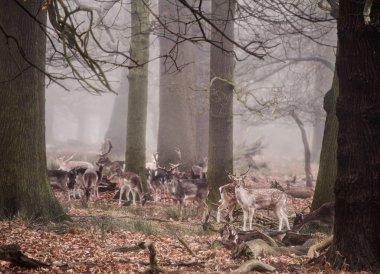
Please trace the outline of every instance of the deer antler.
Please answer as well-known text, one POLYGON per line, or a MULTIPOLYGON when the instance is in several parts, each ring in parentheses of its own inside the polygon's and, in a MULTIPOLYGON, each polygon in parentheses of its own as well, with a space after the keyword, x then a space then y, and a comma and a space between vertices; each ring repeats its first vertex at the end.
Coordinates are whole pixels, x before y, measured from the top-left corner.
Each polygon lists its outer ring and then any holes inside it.
POLYGON ((71 156, 66 159, 63 158, 63 162, 67 162, 71 160, 76 154, 77 153, 73 153, 71 156))
POLYGON ((249 171, 251 167, 251 165, 249 165, 248 168, 249 169, 245 172, 239 175, 241 176, 245 176, 249 171))
POLYGON ((103 154, 99 154, 100 157, 104 157, 108 155, 110 152, 112 148, 112 144, 110 140, 111 139, 107 139, 106 141, 108 144, 108 151, 107 152, 103 154))
POLYGON ((227 175, 230 180, 235 181, 236 179, 236 175, 229 172, 230 171, 225 170, 225 171, 227 175))
POLYGON ((182 158, 181 151, 179 147, 176 147, 174 150, 177 154, 179 158, 180 162, 182 162, 182 158))

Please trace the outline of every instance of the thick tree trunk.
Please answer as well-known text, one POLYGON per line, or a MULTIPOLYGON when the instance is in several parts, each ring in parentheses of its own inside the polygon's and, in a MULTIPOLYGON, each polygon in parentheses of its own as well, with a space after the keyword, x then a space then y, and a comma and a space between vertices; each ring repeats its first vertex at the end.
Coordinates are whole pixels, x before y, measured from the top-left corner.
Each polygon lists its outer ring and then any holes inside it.
MULTIPOLYGON (((365 26, 363 14, 364 1, 340 1, 340 12, 338 22, 339 56, 338 74, 339 78, 339 94, 336 111, 339 123, 338 136, 337 163, 337 179, 335 185, 335 213, 334 240, 330 252, 330 261, 334 266, 338 267, 344 264, 348 265, 350 270, 370 270, 376 273, 380 273, 380 224, 379 220, 380 204, 380 93, 380 50, 379 15, 374 12, 371 17, 373 23, 365 26)), ((378 7, 378 1, 373 4, 378 7)))
POLYGON ((308 187, 312 187, 313 185, 312 183, 313 179, 311 171, 311 155, 308 141, 306 133, 303 122, 300 119, 295 113, 294 111, 290 113, 292 117, 295 121, 300 130, 301 135, 304 148, 304 167, 306 178, 306 186, 308 187))
MULTIPOLYGON (((210 77, 210 43, 198 43, 193 45, 194 57, 193 69, 195 82, 193 83, 195 96, 195 109, 196 151, 196 162, 199 163, 203 162, 208 153, 209 123, 209 115, 208 88, 210 77)), ((208 1, 202 3, 201 11, 209 13, 211 9, 211 3, 208 1)), ((197 24, 193 26, 192 33, 194 37, 202 35, 201 30, 197 24)), ((197 4, 202 1, 198 0, 197 4)))
POLYGON ((337 162, 336 158, 338 127, 338 121, 336 115, 336 102, 339 92, 339 81, 336 71, 335 73, 331 89, 327 92, 324 98, 324 108, 327 114, 321 152, 319 169, 317 178, 315 191, 312 204, 312 211, 318 208, 323 204, 327 202, 332 202, 334 199, 334 187, 337 171, 337 162))
POLYGON ((134 0, 131 2, 132 32, 130 54, 132 60, 138 60, 138 64, 131 62, 131 65, 139 65, 129 70, 128 78, 129 82, 128 112, 127 125, 126 152, 126 170, 139 174, 143 182, 144 190, 146 193, 148 190, 146 179, 145 165, 146 159, 145 153, 146 147, 146 133, 147 111, 148 77, 149 44, 149 11, 147 7, 149 0, 134 0))
MULTIPOLYGON (((208 170, 208 182, 210 186, 210 192, 209 197, 211 201, 215 203, 220 199, 219 191, 219 187, 227 183, 228 179, 226 171, 233 172, 233 92, 234 58, 232 53, 233 45, 217 31, 213 30, 211 40, 218 44, 219 47, 211 45, 210 70, 210 99, 209 122, 209 137, 208 170)), ((212 19, 216 25, 220 30, 224 30, 224 34, 233 40, 234 37, 234 17, 236 6, 236 0, 231 0, 227 1, 221 0, 212 0, 212 19)))
MULTIPOLYGON (((179 44, 175 45, 176 37, 170 35, 168 31, 162 30, 160 38, 160 56, 170 55, 174 61, 169 58, 161 58, 160 63, 160 89, 159 108, 160 112, 159 117, 158 144, 159 162, 161 166, 168 166, 169 163, 178 163, 180 159, 175 151, 176 147, 180 149, 182 155, 183 169, 190 169, 191 165, 195 163, 195 157, 196 149, 195 140, 194 97, 192 85, 193 81, 193 71, 190 65, 193 61, 191 44, 187 42, 183 42, 179 44), (181 68, 179 71, 177 66, 181 68)), ((187 9, 181 8, 181 4, 176 1, 160 0, 159 11, 160 17, 166 24, 165 28, 169 29, 175 33, 180 33, 184 34, 187 30, 185 25, 181 23, 180 17, 186 17, 187 9)))
POLYGON ((40 72, 45 70, 46 39, 43 28, 46 24, 46 11, 41 11, 42 1, 18 1, 0 1, 0 52, 0 123, 2 130, 0 141, 0 164, 2 172, 0 178, 0 218, 10 218, 20 215, 29 218, 37 218, 58 221, 66 218, 65 214, 55 198, 47 181, 46 168, 44 111, 45 103, 44 74, 40 72), (37 19, 31 18, 27 11, 37 19), (30 63, 36 66, 31 68, 30 63))

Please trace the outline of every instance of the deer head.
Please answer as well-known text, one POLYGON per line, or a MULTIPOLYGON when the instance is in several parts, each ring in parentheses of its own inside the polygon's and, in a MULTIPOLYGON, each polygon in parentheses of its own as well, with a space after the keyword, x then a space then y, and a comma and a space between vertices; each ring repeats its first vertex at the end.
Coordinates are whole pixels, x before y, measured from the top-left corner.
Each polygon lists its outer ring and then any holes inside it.
POLYGON ((99 166, 104 166, 112 162, 110 160, 108 157, 108 155, 112 149, 112 144, 110 140, 108 138, 105 143, 102 147, 106 147, 106 144, 108 144, 108 148, 106 152, 102 154, 98 154, 99 158, 98 162, 96 164, 99 166))

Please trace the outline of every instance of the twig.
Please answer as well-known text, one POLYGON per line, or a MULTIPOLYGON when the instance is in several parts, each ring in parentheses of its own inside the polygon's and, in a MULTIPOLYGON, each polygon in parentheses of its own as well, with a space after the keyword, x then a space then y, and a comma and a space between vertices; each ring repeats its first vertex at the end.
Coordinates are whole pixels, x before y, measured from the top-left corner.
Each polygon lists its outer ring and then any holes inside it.
POLYGON ((182 238, 177 235, 177 233, 175 233, 175 235, 179 241, 188 251, 192 256, 196 256, 194 252, 192 251, 188 245, 182 238))

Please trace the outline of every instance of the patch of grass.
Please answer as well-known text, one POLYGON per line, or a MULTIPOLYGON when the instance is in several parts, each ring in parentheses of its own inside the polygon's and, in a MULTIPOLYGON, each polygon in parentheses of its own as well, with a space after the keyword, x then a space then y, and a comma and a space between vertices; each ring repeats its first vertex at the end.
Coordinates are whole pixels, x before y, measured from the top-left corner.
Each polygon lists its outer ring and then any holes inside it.
POLYGON ((179 212, 178 208, 175 208, 171 207, 169 208, 165 210, 164 209, 164 214, 167 219, 169 219, 178 220, 179 218, 179 212))
POLYGON ((151 222, 147 221, 138 220, 133 222, 133 229, 138 232, 148 235, 152 235, 157 234, 157 230, 151 222))

